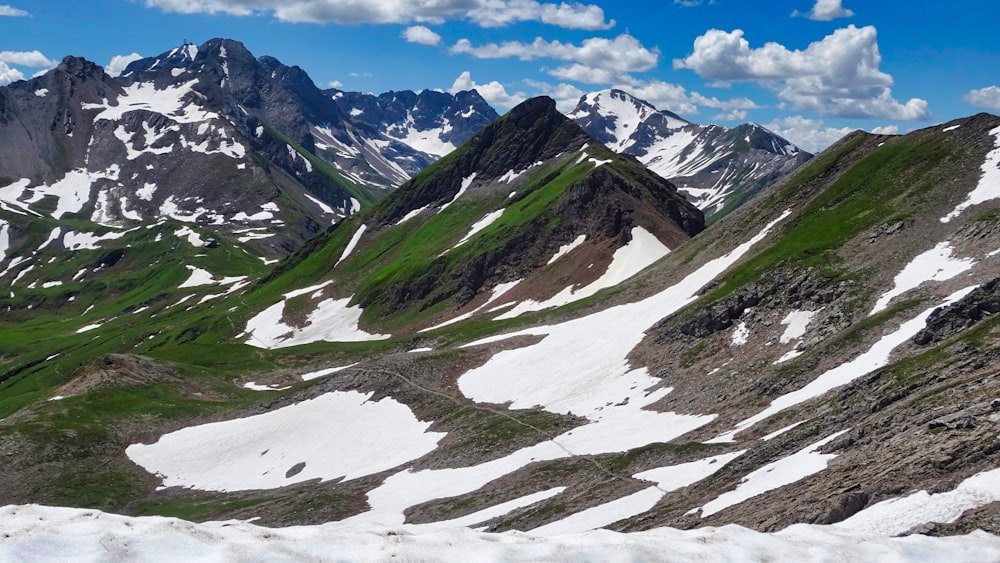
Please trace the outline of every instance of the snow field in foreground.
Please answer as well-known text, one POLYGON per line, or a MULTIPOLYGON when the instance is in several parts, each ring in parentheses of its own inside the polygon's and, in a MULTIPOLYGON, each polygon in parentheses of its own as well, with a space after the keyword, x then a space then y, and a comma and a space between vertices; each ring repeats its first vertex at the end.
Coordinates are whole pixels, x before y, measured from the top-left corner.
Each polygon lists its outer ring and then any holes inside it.
POLYGON ((963 536, 938 538, 916 535, 897 538, 874 537, 828 526, 796 525, 771 535, 732 525, 683 531, 665 528, 630 534, 601 530, 580 534, 546 538, 515 532, 488 534, 461 528, 415 534, 402 527, 363 527, 332 524, 271 529, 237 521, 196 524, 171 518, 155 517, 134 518, 81 509, 55 508, 30 505, 0 507, 5 534, 0 540, 0 559, 13 561, 52 560, 99 561, 137 560, 142 561, 300 561, 307 560, 468 562, 472 553, 479 562, 603 561, 608 562, 660 561, 669 562, 709 561, 741 561, 800 562, 820 559, 858 562, 905 561, 963 563, 1000 560, 1000 538, 979 531, 963 536))
POLYGON ((389 398, 370 402, 371 395, 351 391, 331 393, 259 415, 190 427, 164 435, 154 444, 134 444, 125 449, 128 457, 148 471, 163 476, 163 487, 192 487, 203 490, 232 491, 275 488, 313 479, 325 481, 342 477, 348 480, 386 470, 418 458, 435 449, 445 433, 426 432, 431 423, 417 420, 408 407, 389 398))

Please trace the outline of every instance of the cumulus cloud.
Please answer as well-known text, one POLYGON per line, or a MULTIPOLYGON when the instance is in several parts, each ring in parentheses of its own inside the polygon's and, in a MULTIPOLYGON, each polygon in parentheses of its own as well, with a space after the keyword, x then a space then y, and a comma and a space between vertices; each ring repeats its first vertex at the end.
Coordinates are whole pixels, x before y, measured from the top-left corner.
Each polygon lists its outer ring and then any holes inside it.
MULTIPOLYGON (((812 119, 798 115, 777 119, 763 126, 777 133, 801 148, 813 153, 819 153, 846 135, 857 129, 850 127, 828 127, 822 120, 812 119)), ((899 133, 899 127, 894 125, 876 127, 869 129, 871 133, 879 134, 894 135, 899 133)))
POLYGON ((473 80, 469 71, 464 71, 454 82, 449 90, 450 93, 454 94, 461 91, 473 90, 477 90, 482 97, 490 104, 496 108, 501 109, 508 109, 524 101, 528 97, 522 92, 508 93, 505 87, 498 81, 494 81, 484 84, 478 84, 473 80))
POLYGON ((331 88, 337 89, 341 89, 343 86, 342 82, 338 80, 333 80, 328 83, 328 87, 331 88))
POLYGON ((975 89, 968 92, 964 97, 965 101, 975 106, 990 109, 996 111, 1000 111, 1000 86, 992 85, 979 89, 975 89))
POLYGON ((406 28, 402 33, 402 37, 409 42, 414 43, 433 46, 439 45, 442 39, 440 35, 425 26, 419 25, 406 28))
POLYGON ((0 16, 15 17, 26 17, 31 15, 27 11, 16 8, 9 5, 4 4, 0 6, 0 16))
POLYGON ((745 110, 737 109, 733 109, 716 115, 712 118, 717 121, 745 121, 748 116, 748 112, 745 110))
POLYGON ((852 10, 843 8, 842 4, 842 0, 816 0, 814 7, 807 13, 803 13, 797 10, 792 13, 793 17, 803 16, 816 21, 829 21, 840 18, 849 18, 855 15, 852 10))
POLYGON ((777 119, 763 126, 785 138, 800 148, 813 153, 818 153, 856 129, 849 127, 837 128, 828 126, 821 120, 807 118, 798 115, 777 119))
POLYGON ((137 53, 134 52, 126 55, 114 55, 104 69, 108 75, 115 77, 120 76, 127 66, 134 61, 142 59, 143 57, 137 53))
POLYGON ((576 106, 579 102, 580 98, 586 94, 586 92, 571 84, 562 83, 555 85, 537 81, 527 80, 526 84, 531 87, 536 89, 541 94, 547 95, 556 101, 557 109, 564 114, 570 113, 576 106))
POLYGON ((596 84, 626 79, 629 73, 645 71, 655 67, 659 59, 660 50, 645 48, 634 36, 623 34, 613 39, 595 37, 584 40, 581 44, 565 43, 557 40, 547 41, 540 37, 530 43, 512 41, 475 46, 467 39, 460 39, 451 49, 452 54, 467 54, 480 59, 517 58, 524 61, 539 59, 550 59, 569 62, 574 64, 548 70, 550 74, 558 78, 596 84))
POLYGON ((57 62, 51 60, 44 56, 41 52, 36 50, 32 51, 22 51, 18 52, 12 51, 4 51, 0 52, 0 62, 36 68, 46 68, 56 66, 57 62))
POLYGON ((499 27, 522 21, 534 21, 565 28, 594 30, 612 28, 616 22, 606 20, 602 7, 574 2, 551 3, 534 0, 393 0, 378 2, 367 0, 145 0, 146 6, 157 7, 167 12, 190 13, 222 13, 241 16, 269 13, 281 21, 301 23, 380 24, 422 22, 439 23, 448 20, 468 20, 483 27, 499 27))
POLYGON ((701 108, 710 108, 730 113, 752 109, 758 109, 760 106, 751 100, 743 97, 724 100, 706 96, 698 92, 688 92, 683 86, 657 80, 649 81, 634 81, 630 83, 620 83, 613 86, 649 103, 661 110, 667 110, 682 115, 698 115, 701 108))
POLYGON ((739 29, 729 32, 713 29, 695 39, 693 52, 685 58, 673 60, 674 69, 691 69, 704 78, 722 82, 755 81, 773 90, 796 110, 810 110, 837 117, 876 118, 907 120, 927 119, 930 115, 926 101, 916 97, 904 103, 892 98, 892 77, 878 68, 881 62, 875 26, 859 28, 851 25, 809 45, 805 50, 790 50, 781 44, 770 42, 758 48, 752 48, 739 29))
POLYGON ((890 135, 895 135, 899 133, 899 128, 895 125, 891 125, 887 126, 883 126, 872 128, 870 132, 875 134, 890 135))
POLYGON ((9 67, 6 62, 0 61, 0 86, 6 85, 16 81, 24 79, 24 75, 19 70, 9 67))

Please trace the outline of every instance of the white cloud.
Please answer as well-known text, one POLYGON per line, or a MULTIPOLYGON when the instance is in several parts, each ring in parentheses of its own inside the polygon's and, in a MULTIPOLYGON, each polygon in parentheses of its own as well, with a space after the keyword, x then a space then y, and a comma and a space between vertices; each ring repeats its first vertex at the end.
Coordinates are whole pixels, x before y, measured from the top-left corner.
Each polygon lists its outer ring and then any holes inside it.
POLYGON ((826 126, 822 120, 810 119, 798 115, 781 118, 764 125, 764 127, 780 135, 802 149, 814 153, 818 153, 856 129, 849 127, 838 128, 826 126))
POLYGON ((58 63, 47 58, 40 52, 36 50, 32 51, 4 51, 0 52, 0 62, 36 68, 48 68, 56 66, 58 63))
POLYGON ((5 4, 0 6, 0 16, 19 17, 26 17, 31 15, 26 11, 5 4))
POLYGON ((526 83, 537 90, 542 94, 546 95, 552 98, 556 101, 557 109, 564 114, 570 113, 577 105, 586 92, 570 84, 562 83, 555 85, 542 82, 528 80, 526 83))
POLYGON ((340 89, 344 86, 340 80, 329 81, 328 86, 329 88, 340 89))
POLYGON ((0 61, 0 86, 6 85, 16 81, 24 79, 24 75, 19 70, 9 67, 6 62, 0 61))
POLYGON ((902 104, 891 96, 892 77, 878 68, 881 62, 875 26, 859 28, 851 25, 809 45, 805 50, 790 50, 778 43, 770 42, 758 48, 751 48, 740 29, 729 32, 713 29, 695 39, 693 52, 685 58, 673 60, 674 69, 691 69, 705 79, 725 82, 754 81, 775 91, 781 99, 790 103, 796 110, 812 110, 827 115, 842 117, 912 120, 927 119, 930 115, 926 101, 916 97, 902 104))
POLYGON ((603 10, 599 6, 564 2, 556 4, 534 0, 387 0, 379 2, 368 0, 145 0, 146 6, 159 8, 167 12, 190 13, 224 13, 241 16, 265 13, 271 13, 281 21, 297 23, 383 24, 418 22, 439 23, 448 20, 467 20, 484 27, 504 26, 521 21, 534 21, 565 28, 594 30, 612 28, 615 22, 606 20, 603 10))
POLYGON ((490 104, 496 108, 501 109, 508 109, 524 101, 527 97, 523 92, 517 92, 512 94, 507 92, 506 88, 496 80, 485 84, 478 84, 472 79, 470 71, 464 71, 454 82, 449 91, 453 94, 460 91, 477 90, 482 97, 490 104))
MULTIPOLYGON (((856 130, 856 128, 848 127, 837 128, 828 126, 821 120, 806 118, 800 115, 777 119, 763 126, 777 133, 801 148, 814 153, 818 153, 848 134, 856 130)), ((895 125, 873 127, 870 132, 876 134, 894 135, 899 133, 899 128, 895 125)))
POLYGON ((817 0, 810 12, 804 14, 797 10, 792 13, 792 17, 804 16, 817 21, 829 21, 840 18, 849 18, 855 15, 852 10, 843 8, 842 4, 842 0, 817 0))
POLYGON ((659 49, 647 49, 634 36, 623 34, 613 39, 593 37, 585 40, 578 45, 555 40, 547 41, 538 36, 532 43, 513 41, 475 46, 467 39, 460 39, 451 49, 452 54, 467 54, 480 59, 517 58, 524 61, 539 59, 551 59, 570 62, 574 64, 549 70, 549 74, 561 79, 596 84, 627 80, 629 73, 650 70, 656 66, 660 55, 659 49))
POLYGON ((872 128, 870 132, 875 134, 886 135, 895 135, 899 133, 899 128, 895 125, 891 125, 887 126, 881 126, 872 128))
POLYGON ((744 121, 748 118, 748 113, 746 110, 736 109, 732 109, 716 115, 712 118, 717 121, 744 121))
POLYGON ((655 80, 629 85, 618 85, 614 87, 623 90, 651 104, 661 110, 667 110, 682 115, 694 115, 699 113, 698 108, 683 86, 655 80))
POLYGON ((434 46, 440 44, 442 39, 440 35, 425 26, 419 25, 406 28, 401 36, 409 42, 434 46))
POLYGON ((104 69, 109 76, 115 77, 120 76, 127 66, 134 61, 142 59, 142 56, 134 52, 127 55, 114 55, 104 69))
POLYGON ((979 89, 975 89, 968 92, 964 97, 965 101, 975 106, 990 109, 996 111, 1000 111, 1000 86, 992 85, 979 89))

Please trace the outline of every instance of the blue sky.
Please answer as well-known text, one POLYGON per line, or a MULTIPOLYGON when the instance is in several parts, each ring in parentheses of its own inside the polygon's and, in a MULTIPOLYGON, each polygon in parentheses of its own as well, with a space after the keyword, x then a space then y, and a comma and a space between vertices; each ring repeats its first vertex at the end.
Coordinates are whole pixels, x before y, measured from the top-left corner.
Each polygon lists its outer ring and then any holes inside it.
POLYGON ((0 0, 0 84, 35 75, 67 55, 83 56, 105 66, 125 55, 155 56, 187 40, 198 44, 216 36, 241 40, 256 56, 269 55, 305 69, 319 86, 373 92, 409 89, 477 89, 501 112, 524 98, 547 93, 568 111, 582 93, 616 86, 696 122, 731 125, 751 120, 769 127, 809 150, 818 150, 854 128, 901 133, 982 111, 1000 112, 1000 41, 996 34, 1000 5, 985 1, 911 0, 905 3, 852 0, 789 0, 766 3, 740 0, 653 0, 564 2, 545 0, 143 0, 0 0))

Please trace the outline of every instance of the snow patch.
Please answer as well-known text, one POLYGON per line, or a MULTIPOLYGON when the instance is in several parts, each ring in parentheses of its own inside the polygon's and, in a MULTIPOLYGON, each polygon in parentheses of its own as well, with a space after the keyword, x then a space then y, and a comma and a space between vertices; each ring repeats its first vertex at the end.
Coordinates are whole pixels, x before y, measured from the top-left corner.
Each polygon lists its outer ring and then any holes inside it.
POLYGON ((653 235, 641 227, 634 227, 631 232, 631 239, 628 244, 616 250, 607 271, 598 279, 583 288, 576 289, 572 286, 565 288, 553 297, 541 302, 530 300, 520 303, 511 310, 497 317, 497 319, 513 318, 530 311, 537 311, 552 307, 557 307, 592 296, 602 289, 613 287, 637 274, 668 254, 670 250, 653 235))
POLYGON ((569 243, 560 247, 554 255, 549 260, 546 265, 550 265, 584 243, 586 239, 586 235, 580 235, 575 239, 569 243))
POLYGON ((929 281, 947 281, 970 269, 975 265, 976 261, 970 258, 953 258, 953 248, 949 242, 945 241, 939 243, 932 249, 917 256, 896 275, 893 288, 880 296, 869 315, 875 314, 887 308, 892 299, 929 281))
POLYGON ((766 465, 744 477, 734 490, 725 493, 704 505, 700 516, 704 518, 752 498, 800 480, 824 470, 832 459, 836 458, 837 454, 820 454, 818 449, 848 431, 844 429, 787 457, 766 465))
POLYGON ((457 248, 469 240, 478 233, 485 229, 495 222, 503 215, 505 209, 501 209, 492 212, 486 215, 471 226, 469 231, 452 249, 457 248))
POLYGON ((746 322, 745 321, 739 323, 734 330, 731 337, 731 346, 742 346, 747 344, 749 338, 750 332, 746 322))
POLYGON ((460 189, 451 200, 442 206, 438 211, 439 213, 445 210, 467 191, 475 179, 478 173, 474 173, 469 176, 463 179, 460 189))
POLYGON ((153 444, 134 444, 126 448, 127 457, 151 473, 162 476, 164 488, 174 486, 224 492, 276 488, 314 479, 326 481, 342 477, 349 480, 381 472, 418 458, 434 450, 445 434, 426 431, 432 423, 419 421, 406 406, 388 397, 371 402, 372 393, 349 391, 331 393, 254 416, 190 427, 166 434, 153 444))
POLYGON ((951 491, 931 494, 925 491, 921 491, 899 498, 886 500, 866 508, 833 526, 857 533, 867 533, 882 536, 893 536, 902 534, 915 527, 929 522, 946 523, 955 522, 965 511, 975 509, 990 503, 1000 501, 1000 468, 989 471, 982 472, 966 479, 951 491))
POLYGON ((348 243, 339 259, 335 264, 335 266, 337 265, 350 256, 350 255, 356 247, 367 228, 366 224, 362 224, 354 234, 348 243))
POLYGON ((987 154, 984 162, 981 167, 983 174, 976 188, 969 193, 965 201, 960 204, 950 213, 939 220, 943 223, 947 223, 956 218, 964 211, 971 207, 990 200, 1000 198, 1000 126, 991 130, 990 134, 995 137, 995 148, 987 154))
POLYGON ((780 322, 787 327, 779 339, 780 343, 785 344, 802 338, 805 334, 807 327, 818 311, 792 311, 780 322))

